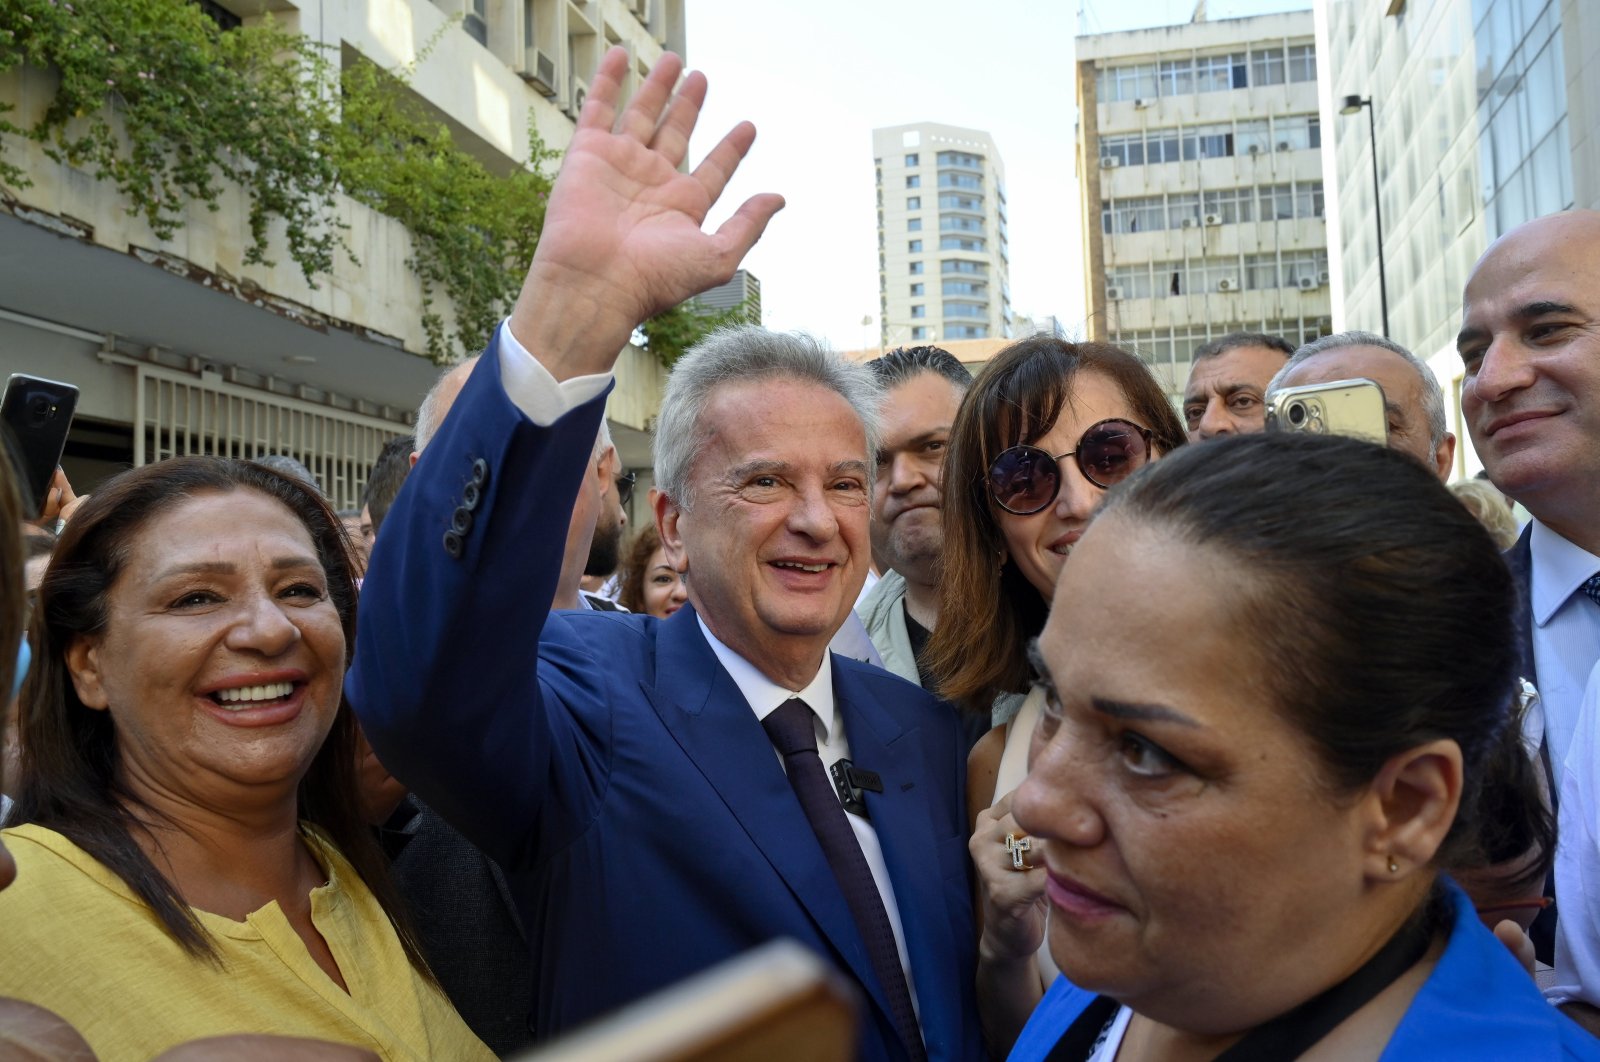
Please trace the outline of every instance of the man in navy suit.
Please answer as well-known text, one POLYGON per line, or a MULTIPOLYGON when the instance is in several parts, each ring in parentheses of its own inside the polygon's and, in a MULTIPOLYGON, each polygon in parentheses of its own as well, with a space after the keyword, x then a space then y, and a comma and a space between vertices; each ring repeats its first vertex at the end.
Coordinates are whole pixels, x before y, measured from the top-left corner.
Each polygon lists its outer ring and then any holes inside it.
POLYGON ((505 869, 534 953, 535 1027, 546 1038, 775 937, 791 937, 826 957, 857 984, 862 999, 859 1056, 868 1059, 972 1059, 982 1052, 973 999, 974 943, 963 810, 964 745, 954 717, 931 708, 931 696, 887 672, 828 654, 827 643, 849 613, 865 577, 878 393, 869 373, 801 339, 748 329, 721 334, 678 363, 658 420, 656 518, 669 561, 687 575, 690 603, 668 620, 604 612, 545 613, 558 577, 567 520, 601 415, 613 365, 636 323, 728 278, 783 201, 756 195, 712 235, 699 227, 755 135, 748 122, 735 128, 692 174, 679 171, 706 85, 667 56, 617 115, 627 53, 615 48, 603 59, 552 196, 528 283, 394 507, 364 586, 361 629, 347 691, 382 762, 505 869))
MULTIPOLYGON (((1520 632, 1523 675, 1538 686, 1543 717, 1543 751, 1559 803, 1560 835, 1555 879, 1560 900, 1557 1002, 1600 1004, 1600 917, 1589 884, 1600 879, 1600 853, 1594 847, 1593 794, 1600 779, 1600 751, 1574 739, 1582 731, 1581 710, 1600 651, 1600 250, 1600 213, 1578 210, 1547 216, 1515 228, 1496 241, 1477 264, 1465 290, 1463 327, 1456 342, 1466 370, 1461 402, 1473 443, 1494 486, 1527 508, 1534 518, 1506 557, 1522 591, 1520 632), (1579 986, 1572 959, 1576 954, 1584 983, 1579 986)), ((1600 1012, 1591 1007, 1575 1018, 1600 1031, 1600 1012)), ((1538 931, 1550 923, 1544 916, 1534 927, 1542 958, 1549 954, 1538 931)))

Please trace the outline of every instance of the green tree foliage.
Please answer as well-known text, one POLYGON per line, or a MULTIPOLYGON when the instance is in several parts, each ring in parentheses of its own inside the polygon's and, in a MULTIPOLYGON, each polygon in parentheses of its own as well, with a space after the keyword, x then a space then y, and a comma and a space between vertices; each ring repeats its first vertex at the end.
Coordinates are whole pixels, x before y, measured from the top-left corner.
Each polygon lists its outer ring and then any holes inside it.
MULTIPOLYGON (((162 240, 173 237, 194 201, 218 210, 218 196, 229 181, 243 187, 249 204, 247 263, 265 263, 272 225, 280 222, 287 252, 311 283, 330 272, 338 249, 348 250, 336 206, 342 192, 402 222, 415 237, 411 266, 423 284, 422 320, 436 361, 479 346, 514 299, 543 221, 550 181, 541 169, 553 156, 535 136, 527 164, 502 177, 459 148, 405 85, 409 71, 384 71, 358 60, 338 69, 325 48, 267 18, 226 32, 187 0, 0 0, 0 74, 24 65, 55 72, 60 82, 46 113, 26 129, 7 119, 13 108, 0 104, 0 132, 29 137, 54 158, 109 180, 162 240), (434 303, 441 289, 456 309, 453 336, 434 303)), ((20 190, 30 183, 21 168, 5 159, 0 140, 0 183, 20 190)))

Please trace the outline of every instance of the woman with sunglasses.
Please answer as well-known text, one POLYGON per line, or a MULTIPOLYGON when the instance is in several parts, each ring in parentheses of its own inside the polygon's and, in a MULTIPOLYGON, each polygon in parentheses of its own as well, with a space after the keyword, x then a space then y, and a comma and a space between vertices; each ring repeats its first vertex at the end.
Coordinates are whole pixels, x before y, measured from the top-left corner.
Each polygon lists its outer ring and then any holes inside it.
POLYGON ((1136 357, 1114 346, 1035 335, 1004 349, 979 373, 957 413, 946 456, 943 507, 943 583, 938 624, 928 647, 929 668, 940 677, 940 694, 966 710, 1010 718, 978 742, 969 761, 968 804, 976 825, 971 849, 980 875, 980 913, 984 926, 980 948, 979 999, 991 1052, 1004 1054, 1055 972, 1042 948, 1044 936, 1043 876, 1023 869, 1037 862, 1005 838, 1021 838, 1009 813, 1009 794, 1022 779, 1027 741, 1040 711, 1042 694, 1026 697, 1033 679, 1026 648, 1043 627, 1061 568, 1107 489, 1185 441, 1184 428, 1150 370, 1136 357))

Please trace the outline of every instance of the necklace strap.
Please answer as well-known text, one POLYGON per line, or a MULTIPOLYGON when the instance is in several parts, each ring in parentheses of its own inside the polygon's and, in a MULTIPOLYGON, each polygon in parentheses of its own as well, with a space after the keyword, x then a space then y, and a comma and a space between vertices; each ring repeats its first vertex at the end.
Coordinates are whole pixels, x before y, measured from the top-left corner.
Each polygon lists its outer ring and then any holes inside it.
MULTIPOLYGON (((1424 956, 1433 939, 1436 921, 1426 908, 1394 934, 1384 946, 1350 976, 1315 997, 1249 1031, 1244 1037, 1217 1056, 1215 1062, 1284 1062, 1300 1056, 1393 983, 1424 956)), ((1078 1017, 1046 1057, 1046 1062, 1085 1062, 1102 1031, 1121 1005, 1108 997, 1098 995, 1078 1017)))

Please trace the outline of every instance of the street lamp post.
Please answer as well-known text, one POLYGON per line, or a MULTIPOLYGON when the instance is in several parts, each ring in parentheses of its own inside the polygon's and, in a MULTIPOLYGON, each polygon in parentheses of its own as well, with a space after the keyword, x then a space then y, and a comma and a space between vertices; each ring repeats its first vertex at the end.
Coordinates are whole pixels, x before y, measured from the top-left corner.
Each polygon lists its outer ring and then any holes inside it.
POLYGON ((1355 95, 1346 95, 1340 110, 1341 115, 1354 115, 1364 108, 1368 111, 1371 144, 1374 197, 1374 208, 1377 238, 1377 260, 1379 275, 1379 289, 1383 337, 1388 338, 1390 334, 1387 299, 1385 263, 1383 245, 1383 230, 1381 214, 1381 197, 1375 128, 1375 118, 1372 98, 1355 95))

